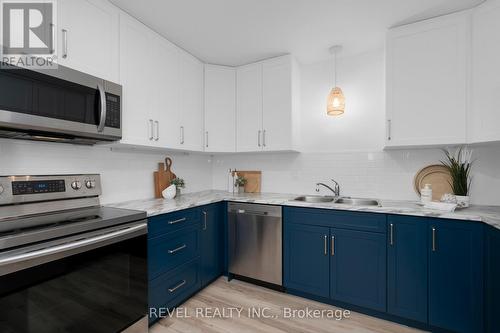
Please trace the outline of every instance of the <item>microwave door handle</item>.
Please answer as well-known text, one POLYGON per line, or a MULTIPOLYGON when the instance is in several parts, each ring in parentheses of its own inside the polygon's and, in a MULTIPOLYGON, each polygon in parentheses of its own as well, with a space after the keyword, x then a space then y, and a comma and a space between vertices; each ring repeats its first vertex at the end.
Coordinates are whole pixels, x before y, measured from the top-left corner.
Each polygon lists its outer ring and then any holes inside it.
POLYGON ((103 132, 105 125, 107 111, 106 102, 106 98, 104 88, 102 83, 98 83, 97 86, 99 91, 100 97, 100 102, 101 108, 100 119, 99 124, 97 130, 99 132, 103 132))
POLYGON ((105 246, 136 237, 143 235, 147 233, 147 223, 142 223, 123 229, 79 240, 29 252, 21 253, 10 256, 0 257, 0 276, 8 274, 28 268, 38 266, 42 264, 50 262, 105 246))

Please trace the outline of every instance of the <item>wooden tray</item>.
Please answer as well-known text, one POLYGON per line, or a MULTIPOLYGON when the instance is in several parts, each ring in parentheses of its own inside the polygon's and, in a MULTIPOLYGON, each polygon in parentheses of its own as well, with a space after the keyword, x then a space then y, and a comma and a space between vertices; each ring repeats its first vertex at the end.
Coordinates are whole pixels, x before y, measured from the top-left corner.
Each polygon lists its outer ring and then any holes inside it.
POLYGON ((444 194, 449 193, 453 193, 451 186, 451 176, 447 168, 441 165, 430 165, 423 168, 415 175, 414 182, 414 188, 416 193, 420 196, 420 190, 427 184, 431 184, 433 195, 432 199, 438 201, 439 201, 444 194))

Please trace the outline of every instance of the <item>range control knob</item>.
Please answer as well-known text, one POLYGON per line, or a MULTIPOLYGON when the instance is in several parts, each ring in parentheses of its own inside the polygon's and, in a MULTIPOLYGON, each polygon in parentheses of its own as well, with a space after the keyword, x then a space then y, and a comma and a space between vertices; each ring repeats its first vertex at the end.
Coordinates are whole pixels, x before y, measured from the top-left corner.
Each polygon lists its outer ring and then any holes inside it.
POLYGON ((0 193, 1 195, 4 191, 4 188, 1 184, 0 186, 0 193))
POLYGON ((87 180, 86 182, 85 180, 85 184, 86 188, 91 189, 95 188, 95 181, 91 180, 87 180))
POLYGON ((78 181, 73 181, 71 184, 72 189, 77 190, 79 190, 81 187, 81 183, 78 181))

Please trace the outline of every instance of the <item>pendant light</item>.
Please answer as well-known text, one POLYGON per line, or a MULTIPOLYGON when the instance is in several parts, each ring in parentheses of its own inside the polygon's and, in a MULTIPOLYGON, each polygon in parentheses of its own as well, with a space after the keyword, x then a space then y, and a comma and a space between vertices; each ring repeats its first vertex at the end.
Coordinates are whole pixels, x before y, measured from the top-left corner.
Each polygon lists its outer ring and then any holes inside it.
POLYGON ((337 52, 341 50, 341 46, 335 45, 337 46, 333 46, 329 49, 331 54, 333 55, 333 74, 332 72, 333 80, 333 87, 330 92, 327 99, 327 114, 331 116, 338 116, 343 114, 345 110, 345 97, 343 93, 341 88, 337 86, 337 52))

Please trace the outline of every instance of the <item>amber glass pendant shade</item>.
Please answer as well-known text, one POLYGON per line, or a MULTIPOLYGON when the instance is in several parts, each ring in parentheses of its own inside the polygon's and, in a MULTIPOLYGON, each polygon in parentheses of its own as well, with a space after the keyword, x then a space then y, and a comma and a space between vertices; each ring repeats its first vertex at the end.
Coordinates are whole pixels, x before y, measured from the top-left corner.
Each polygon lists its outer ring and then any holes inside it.
POLYGON ((327 99, 327 114, 331 116, 336 116, 341 115, 344 113, 345 109, 345 97, 343 93, 341 88, 337 87, 334 87, 330 92, 327 99))

